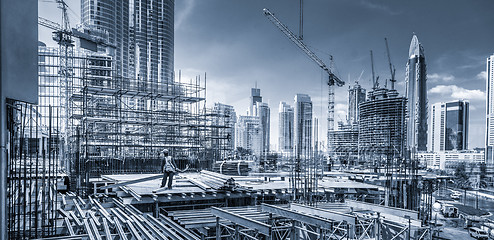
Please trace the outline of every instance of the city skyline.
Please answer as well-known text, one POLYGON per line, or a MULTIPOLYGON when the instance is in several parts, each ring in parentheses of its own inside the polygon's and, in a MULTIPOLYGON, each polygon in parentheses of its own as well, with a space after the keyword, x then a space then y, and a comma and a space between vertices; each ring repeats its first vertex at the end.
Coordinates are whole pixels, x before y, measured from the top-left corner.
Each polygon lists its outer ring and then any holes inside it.
MULTIPOLYGON (((493 38, 494 33, 485 30, 494 19, 488 10, 494 8, 494 2, 482 1, 476 3, 443 1, 412 3, 395 3, 391 1, 377 3, 362 1, 352 2, 316 1, 305 3, 304 40, 327 64, 327 53, 331 53, 335 58, 338 76, 351 85, 364 72, 359 81, 363 88, 370 89, 370 63, 367 52, 371 49, 375 51, 376 72, 383 85, 389 76, 383 37, 388 37, 392 62, 396 66, 397 91, 404 95, 405 68, 411 35, 415 32, 426 47, 428 75, 428 97, 430 103, 463 99, 471 101, 471 116, 480 116, 471 119, 470 147, 483 147, 485 135, 485 59, 494 52, 489 40, 493 38), (411 17, 421 12, 421 18, 411 17), (443 10, 447 3, 448 11, 443 10)), ((268 8, 294 32, 298 31, 298 1, 254 1, 233 3, 217 0, 206 3, 194 1, 175 2, 175 70, 182 70, 184 80, 208 72, 208 84, 207 105, 212 106, 215 101, 233 105, 240 115, 248 107, 249 90, 257 81, 266 102, 273 106, 272 112, 278 112, 277 103, 290 100, 297 92, 311 95, 314 105, 314 117, 326 119, 327 87, 324 83, 324 73, 288 41, 262 14, 262 8, 268 8)), ((345 119, 347 106, 347 86, 336 89, 335 122, 345 119)), ((54 21, 60 21, 60 12, 54 3, 39 4, 39 15, 54 21)), ((73 12, 80 14, 79 1, 68 1, 73 27, 77 22, 73 12)), ((55 46, 51 38, 51 31, 40 27, 40 36, 48 45, 55 46)), ((326 131, 325 121, 320 121, 320 139, 325 139, 326 131)), ((271 143, 277 142, 278 128, 271 128, 271 143)), ((278 123, 278 116, 272 113, 271 122, 278 123)))

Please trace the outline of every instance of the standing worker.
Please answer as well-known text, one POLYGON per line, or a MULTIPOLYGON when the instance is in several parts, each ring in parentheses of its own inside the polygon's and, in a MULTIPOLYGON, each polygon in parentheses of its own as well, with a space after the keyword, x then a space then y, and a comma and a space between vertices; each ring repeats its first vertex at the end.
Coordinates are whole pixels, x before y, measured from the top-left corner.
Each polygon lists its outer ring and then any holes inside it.
POLYGON ((167 178, 168 180, 168 185, 167 189, 172 189, 172 185, 173 177, 175 173, 176 169, 176 165, 174 161, 170 155, 169 157, 169 153, 167 149, 166 149, 162 151, 162 152, 164 156, 164 161, 163 159, 161 169, 163 173, 163 177, 162 182, 160 188, 161 188, 165 187, 167 183, 167 178))

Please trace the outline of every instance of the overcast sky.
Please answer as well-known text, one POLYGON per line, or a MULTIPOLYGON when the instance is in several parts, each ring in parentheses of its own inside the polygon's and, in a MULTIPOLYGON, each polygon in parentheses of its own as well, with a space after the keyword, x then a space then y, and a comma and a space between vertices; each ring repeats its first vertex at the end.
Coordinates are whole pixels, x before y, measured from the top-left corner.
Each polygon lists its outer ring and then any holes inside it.
MULTIPOLYGON (((494 0, 461 1, 445 0, 386 1, 334 0, 306 0, 304 4, 304 41, 320 58, 329 64, 329 54, 334 56, 337 75, 348 84, 336 90, 336 104, 335 121, 345 120, 349 85, 354 83, 363 72, 359 82, 369 90, 371 85, 371 68, 369 50, 374 50, 375 69, 382 86, 389 75, 384 38, 388 38, 392 61, 396 68, 397 88, 401 95, 404 91, 405 68, 412 34, 416 33, 425 50, 428 78, 427 82, 429 103, 462 99, 470 101, 470 126, 469 147, 483 147, 485 127, 485 79, 486 57, 494 53, 494 0)), ((326 120, 327 97, 326 74, 281 33, 263 14, 262 9, 268 8, 297 35, 299 26, 299 0, 175 0, 175 70, 182 70, 182 78, 192 78, 207 71, 207 104, 211 106, 215 101, 233 105, 239 115, 244 115, 248 107, 250 90, 257 83, 264 101, 269 103, 271 110, 271 144, 277 144, 278 128, 278 106, 280 101, 285 101, 293 105, 294 94, 305 93, 311 95, 314 105, 314 116, 326 120)), ((59 22, 60 14, 55 3, 39 1, 39 15, 59 22)), ((80 20, 80 1, 68 1, 72 26, 80 20)), ((56 44, 50 40, 50 31, 40 27, 40 39, 51 45, 56 44)), ((320 120, 320 136, 326 140, 326 121, 320 120)))

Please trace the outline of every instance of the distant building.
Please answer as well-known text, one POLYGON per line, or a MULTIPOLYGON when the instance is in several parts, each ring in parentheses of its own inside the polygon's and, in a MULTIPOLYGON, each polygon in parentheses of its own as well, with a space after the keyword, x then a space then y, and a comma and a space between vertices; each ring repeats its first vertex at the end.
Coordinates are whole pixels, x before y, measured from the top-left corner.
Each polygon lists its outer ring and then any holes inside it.
POLYGON ((487 95, 486 100, 486 137, 485 141, 486 145, 485 151, 486 157, 486 164, 490 165, 494 165, 494 156, 493 152, 494 142, 494 54, 487 58, 486 63, 486 91, 487 95))
POLYGON ((220 103, 215 103, 211 113, 209 114, 211 121, 210 130, 211 128, 211 133, 212 149, 216 149, 218 155, 215 159, 221 160, 226 158, 232 156, 235 149, 235 128, 237 119, 235 110, 233 106, 220 103))
POLYGON ((333 160, 337 160, 341 163, 345 165, 356 165, 358 158, 358 153, 359 133, 358 126, 352 125, 341 125, 338 130, 333 131, 329 131, 330 137, 329 136, 330 141, 329 145, 332 146, 333 152, 332 156, 333 160))
POLYGON ((427 132, 428 128, 427 125, 427 105, 426 66, 424 50, 416 35, 413 35, 409 51, 409 57, 406 69, 406 91, 405 95, 408 101, 407 108, 407 116, 406 120, 407 124, 407 129, 406 133, 407 145, 408 150, 414 152, 427 150, 427 132))
POLYGON ((261 142, 262 148, 261 152, 264 154, 269 152, 270 148, 270 109, 267 103, 257 102, 256 103, 256 116, 258 116, 261 122, 262 132, 262 137, 261 142))
POLYGON ((366 90, 363 88, 356 82, 354 86, 348 88, 348 114, 346 123, 342 121, 338 123, 338 130, 328 131, 329 147, 331 150, 330 156, 335 160, 341 161, 339 163, 354 165, 357 163, 358 155, 358 138, 359 104, 365 102, 366 94, 366 90))
POLYGON ((428 151, 433 152, 457 150, 455 151, 468 150, 469 109, 469 102, 465 101, 452 101, 454 102, 438 103, 431 105, 430 112, 428 151))
POLYGON ((252 116, 256 116, 257 112, 256 106, 257 108, 257 103, 262 103, 262 97, 260 94, 260 89, 258 89, 257 87, 251 89, 251 93, 249 109, 249 115, 252 116))
POLYGON ((373 165, 377 167, 378 164, 383 165, 388 159, 399 158, 403 157, 405 149, 406 134, 405 121, 407 100, 403 97, 398 97, 396 90, 380 89, 369 92, 368 101, 364 102, 359 105, 360 118, 359 123, 359 140, 358 149, 360 158, 364 163, 373 165))
POLYGON ((251 150, 254 155, 260 156, 262 149, 262 128, 260 118, 256 116, 239 116, 236 127, 236 134, 235 132, 236 140, 236 147, 241 147, 248 150, 251 150))
POLYGON ((419 160, 421 165, 426 167, 430 169, 445 170, 450 172, 454 172, 457 166, 462 162, 467 163, 467 168, 470 164, 474 164, 477 166, 484 162, 484 152, 480 151, 443 151, 441 152, 423 152, 417 153, 417 157, 419 160))
POLYGON ((294 109, 290 105, 285 102, 280 102, 279 109, 279 138, 278 142, 279 146, 279 151, 285 154, 291 154, 293 150, 294 140, 294 109))
POLYGON ((116 62, 116 75, 129 80, 124 83, 140 87, 140 91, 162 92, 169 91, 165 88, 159 87, 165 83, 173 81, 174 61, 174 0, 153 1, 137 0, 130 1, 110 0, 101 1, 87 0, 81 0, 81 21, 83 26, 108 32, 110 42, 116 46, 114 55, 116 62))
POLYGON ((366 95, 366 90, 363 88, 356 82, 354 86, 353 87, 349 87, 348 94, 348 124, 351 125, 356 125, 358 122, 359 110, 358 106, 360 103, 365 101, 366 95))
POLYGON ((295 135, 294 147, 295 151, 294 151, 296 158, 301 159, 307 158, 311 156, 312 144, 312 120, 313 116, 312 114, 313 108, 311 99, 309 95, 305 94, 298 94, 295 96, 294 113, 294 123, 295 121, 294 129, 295 135))

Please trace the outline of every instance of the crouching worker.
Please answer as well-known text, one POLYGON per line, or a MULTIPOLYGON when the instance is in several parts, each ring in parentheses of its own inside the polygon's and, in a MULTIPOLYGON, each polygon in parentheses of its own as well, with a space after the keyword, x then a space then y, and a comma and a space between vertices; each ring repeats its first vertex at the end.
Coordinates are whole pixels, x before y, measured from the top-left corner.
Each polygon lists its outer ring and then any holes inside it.
POLYGON ((163 173, 163 177, 162 182, 160 188, 166 187, 167 186, 167 189, 172 189, 172 185, 173 177, 176 171, 176 165, 174 161, 170 155, 169 157, 169 153, 167 149, 166 149, 162 151, 164 158, 162 162, 162 164, 161 169, 163 173), (168 181, 168 185, 167 185, 167 181, 168 181))

